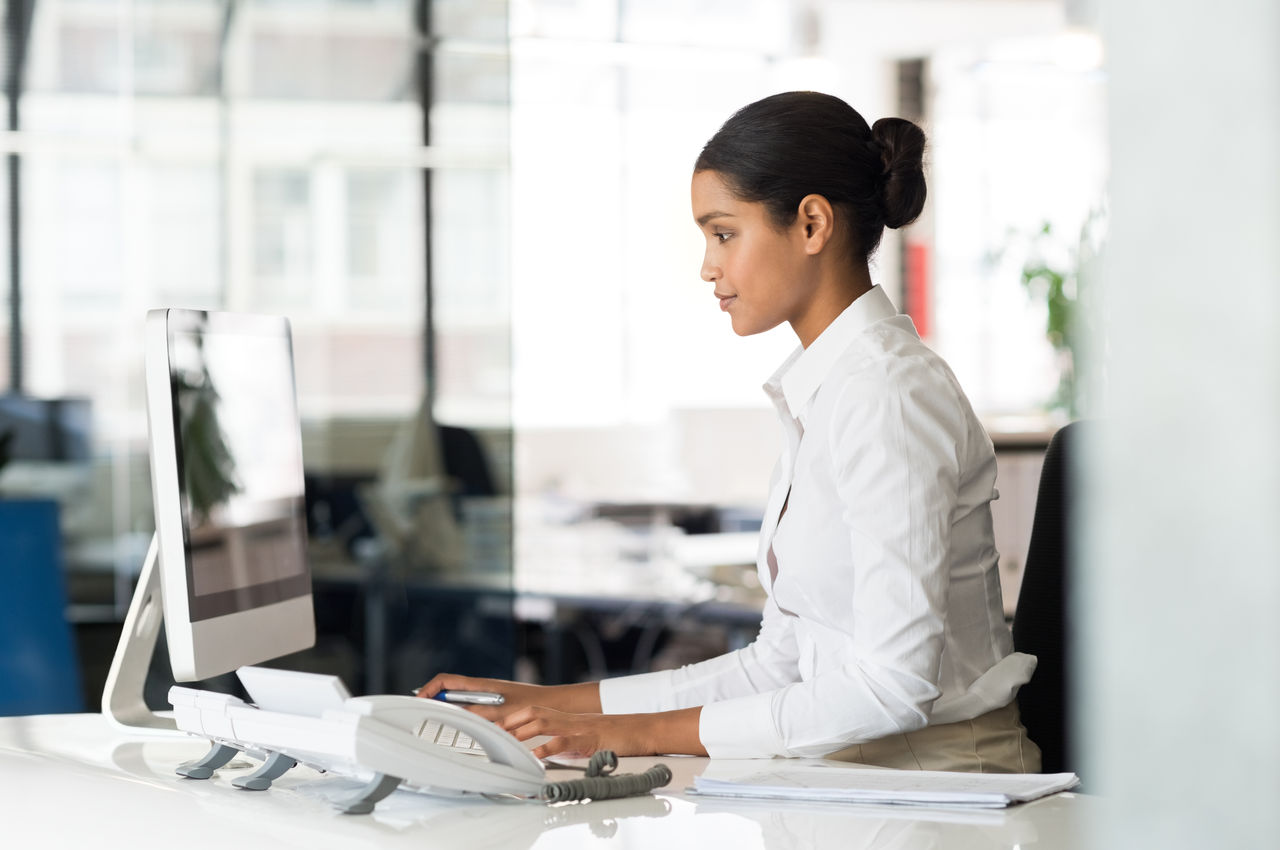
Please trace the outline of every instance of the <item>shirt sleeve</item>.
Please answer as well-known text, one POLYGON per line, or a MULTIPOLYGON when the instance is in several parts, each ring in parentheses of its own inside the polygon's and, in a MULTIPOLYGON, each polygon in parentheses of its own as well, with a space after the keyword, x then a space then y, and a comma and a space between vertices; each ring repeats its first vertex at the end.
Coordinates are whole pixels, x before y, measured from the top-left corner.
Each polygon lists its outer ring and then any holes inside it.
POLYGON ((702 741, 712 757, 819 756, 849 745, 926 726, 940 690, 938 683, 945 628, 951 522, 958 499, 960 442, 966 433, 962 409, 946 381, 877 375, 868 385, 858 378, 848 378, 834 407, 829 446, 843 523, 850 540, 854 578, 843 620, 825 625, 850 647, 848 662, 803 681, 790 683, 772 692, 732 699, 704 707, 701 718, 702 741))
MULTIPOLYGON (((767 694, 788 683, 798 681, 796 645, 792 619, 782 613, 769 599, 764 608, 761 629, 755 641, 745 648, 677 669, 602 680, 599 686, 603 713, 645 713, 680 709, 723 701, 731 701, 752 695, 767 694)), ((767 724, 772 727, 772 719, 766 715, 767 724)), ((777 737, 774 729, 770 737, 777 737)))

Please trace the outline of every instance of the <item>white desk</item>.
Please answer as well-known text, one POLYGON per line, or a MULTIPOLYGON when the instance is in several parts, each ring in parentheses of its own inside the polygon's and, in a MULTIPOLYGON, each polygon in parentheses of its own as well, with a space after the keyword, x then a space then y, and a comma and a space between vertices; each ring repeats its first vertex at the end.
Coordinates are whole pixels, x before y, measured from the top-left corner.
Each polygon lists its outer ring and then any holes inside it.
MULTIPOLYGON (((172 768, 205 752, 207 743, 193 739, 146 740, 115 734, 99 714, 0 718, 0 839, 6 847, 74 847, 185 850, 189 848, 294 847, 308 850, 403 847, 460 850, 597 847, 675 850, 682 848, 794 848, 987 850, 991 848, 1087 848, 1087 824, 1099 807, 1097 799, 1066 793, 1006 810, 973 815, 826 804, 720 801, 682 793, 709 761, 701 758, 663 758, 675 775, 674 782, 656 796, 549 807, 530 803, 500 803, 479 799, 441 799, 397 790, 369 815, 341 815, 325 801, 345 780, 296 767, 264 792, 240 791, 229 780, 245 772, 228 768, 206 781, 181 779, 172 768)), ((658 759, 623 759, 620 772, 640 771, 658 759)))

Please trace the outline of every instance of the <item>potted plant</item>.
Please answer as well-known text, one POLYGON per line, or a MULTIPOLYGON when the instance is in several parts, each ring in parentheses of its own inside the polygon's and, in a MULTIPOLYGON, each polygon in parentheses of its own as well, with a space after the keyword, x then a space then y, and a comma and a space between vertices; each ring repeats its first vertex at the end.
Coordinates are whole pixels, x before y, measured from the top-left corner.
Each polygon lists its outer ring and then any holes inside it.
POLYGON ((1103 222, 1102 213, 1096 210, 1087 217, 1074 244, 1064 243, 1047 220, 1030 239, 1020 276, 1023 287, 1031 298, 1043 302, 1046 307, 1045 336, 1055 352, 1059 369, 1059 383, 1047 406, 1073 420, 1089 412, 1094 401, 1089 382, 1082 380, 1090 351, 1098 343, 1102 328, 1099 322, 1100 306, 1095 288, 1093 261, 1098 255, 1103 222))

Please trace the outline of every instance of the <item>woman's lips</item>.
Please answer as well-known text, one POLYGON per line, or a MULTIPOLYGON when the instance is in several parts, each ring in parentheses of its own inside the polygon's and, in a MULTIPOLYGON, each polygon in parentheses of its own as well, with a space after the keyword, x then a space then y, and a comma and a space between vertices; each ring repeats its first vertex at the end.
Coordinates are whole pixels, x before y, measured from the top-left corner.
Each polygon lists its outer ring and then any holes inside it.
POLYGON ((720 308, 722 311, 726 311, 731 303, 736 300, 736 296, 721 296, 719 299, 720 308))

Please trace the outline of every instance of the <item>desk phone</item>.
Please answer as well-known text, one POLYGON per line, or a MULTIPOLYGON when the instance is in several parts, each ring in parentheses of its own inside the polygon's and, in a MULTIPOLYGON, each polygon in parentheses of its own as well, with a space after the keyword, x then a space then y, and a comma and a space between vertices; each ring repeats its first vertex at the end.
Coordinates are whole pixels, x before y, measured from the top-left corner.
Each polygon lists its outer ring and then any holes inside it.
POLYGON ((178 729, 210 739, 214 746, 204 758, 179 768, 179 773, 192 779, 206 778, 240 752, 265 760, 262 768, 251 776, 234 780, 234 786, 250 790, 265 790, 271 782, 297 763, 344 776, 373 776, 365 787, 336 804, 347 813, 365 813, 402 783, 420 790, 453 794, 464 792, 537 796, 545 782, 545 767, 521 742, 496 725, 457 706, 437 701, 394 695, 348 697, 336 677, 261 668, 242 668, 239 673, 256 704, 225 694, 174 686, 169 695, 178 729), (418 736, 424 725, 439 723, 470 737, 483 753, 483 759, 418 736))
POLYGON ((497 725, 458 706, 439 701, 399 695, 351 697, 337 677, 246 666, 237 672, 254 702, 249 703, 235 696, 174 685, 168 694, 179 730, 210 739, 212 747, 201 759, 177 767, 178 774, 193 779, 207 779, 241 752, 264 762, 252 775, 235 779, 231 784, 242 790, 264 790, 298 762, 325 772, 364 779, 366 785, 334 802, 343 813, 366 813, 402 784, 412 789, 439 794, 501 794, 546 801, 623 796, 645 793, 670 781, 670 772, 663 764, 637 775, 611 776, 594 756, 585 779, 547 785, 544 764, 521 742, 497 725), (441 725, 469 738, 484 757, 437 743, 423 733, 441 725))

